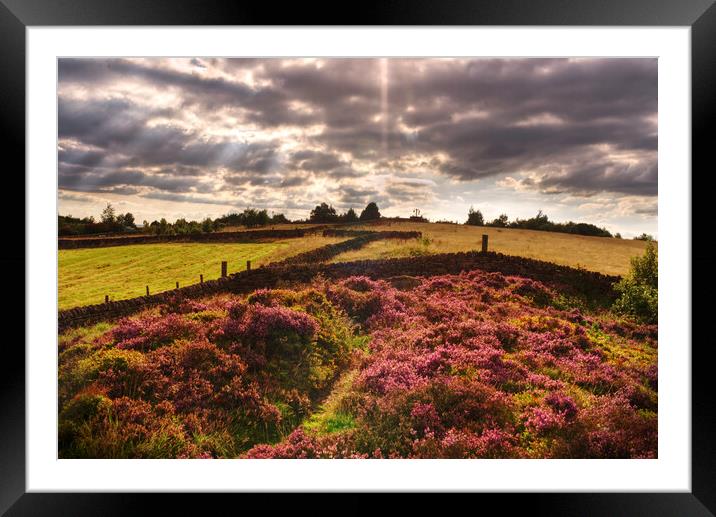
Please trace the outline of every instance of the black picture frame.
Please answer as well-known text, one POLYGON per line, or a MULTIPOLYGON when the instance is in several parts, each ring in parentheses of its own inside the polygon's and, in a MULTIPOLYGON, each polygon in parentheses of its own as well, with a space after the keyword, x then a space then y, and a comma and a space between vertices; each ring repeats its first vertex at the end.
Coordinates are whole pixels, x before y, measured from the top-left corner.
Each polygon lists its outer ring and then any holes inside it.
MULTIPOLYGON (((96 0, 0 0, 0 121, 3 132, 5 180, 17 183, 9 186, 19 204, 15 211, 24 213, 25 180, 18 171, 25 171, 25 31, 28 26, 141 25, 461 25, 690 26, 691 30, 692 130, 692 277, 698 274, 699 281, 692 291, 692 330, 702 328, 712 304, 697 302, 696 292, 710 294, 712 281, 707 268, 714 262, 704 247, 696 249, 697 236, 707 236, 707 188, 694 188, 713 161, 706 125, 716 117, 716 7, 713 0, 514 0, 430 2, 413 0, 313 6, 300 3, 282 5, 236 2, 223 4, 215 0, 119 0, 100 2, 96 0)), ((716 443, 714 429, 716 414, 710 381, 712 364, 707 358, 712 344, 708 338, 699 340, 695 331, 692 340, 692 489, 690 493, 660 493, 480 494, 481 499, 495 500, 504 511, 527 507, 531 513, 555 515, 716 515, 716 443)), ((149 495, 130 494, 26 493, 25 436, 25 353, 18 340, 5 341, 0 366, 0 511, 9 515, 123 515, 151 508, 144 503, 149 495)), ((0 247, 2 272, 25 270, 25 227, 15 224, 9 237, 13 245, 0 247)), ((5 329, 16 328, 28 307, 18 302, 19 295, 13 294, 15 315, 8 306, 4 311, 5 329)), ((189 510, 185 496, 162 497, 163 514, 178 509, 189 510)), ((5 286, 8 293, 24 293, 19 274, 6 274, 5 286)), ((684 175, 684 181, 689 180, 689 171, 668 171, 684 175)))

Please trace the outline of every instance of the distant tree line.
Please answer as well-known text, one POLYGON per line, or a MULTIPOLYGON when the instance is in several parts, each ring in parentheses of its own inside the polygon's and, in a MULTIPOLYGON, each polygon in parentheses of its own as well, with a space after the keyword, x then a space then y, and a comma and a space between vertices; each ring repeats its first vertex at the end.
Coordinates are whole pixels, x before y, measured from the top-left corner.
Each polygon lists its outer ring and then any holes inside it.
POLYGON ((106 208, 102 211, 99 222, 93 216, 82 218, 77 218, 70 215, 64 216, 58 215, 58 234, 61 236, 84 235, 110 233, 129 233, 138 231, 133 215, 128 212, 124 214, 117 214, 114 208, 111 204, 107 204, 106 208))
POLYGON ((292 222, 282 213, 269 215, 266 209, 261 210, 254 208, 246 208, 243 212, 239 213, 235 212, 230 213, 222 217, 217 218, 214 222, 221 227, 230 226, 244 226, 250 228, 265 226, 275 224, 283 224, 292 222))
POLYGON ((517 219, 511 222, 506 214, 502 214, 494 220, 486 222, 483 217, 480 211, 470 207, 468 214, 468 218, 465 224, 470 225, 504 228, 526 229, 592 236, 607 237, 614 237, 608 230, 589 223, 576 223, 571 221, 564 223, 560 223, 549 220, 547 215, 540 210, 535 217, 527 219, 517 219))
POLYGON ((378 207, 375 202, 368 203, 359 216, 352 207, 340 215, 333 206, 323 202, 315 207, 310 213, 308 222, 315 223, 353 223, 361 221, 371 221, 380 219, 381 215, 378 207))
POLYGON ((340 215, 333 206, 323 202, 315 207, 306 220, 291 221, 282 213, 268 215, 267 209, 247 208, 240 212, 232 212, 216 219, 206 218, 201 221, 191 221, 181 218, 172 223, 164 218, 150 222, 144 220, 141 228, 137 226, 131 213, 117 214, 111 204, 107 204, 100 217, 100 221, 96 221, 93 216, 82 218, 77 218, 70 216, 58 216, 59 236, 84 235, 114 233, 134 233, 140 231, 158 235, 181 235, 214 232, 230 226, 242 226, 251 228, 295 222, 326 223, 353 223, 361 221, 372 221, 382 218, 376 202, 369 202, 359 216, 352 207, 340 215))
POLYGON ((216 232, 230 226, 241 226, 249 228, 261 227, 270 225, 290 223, 291 222, 283 213, 269 215, 266 209, 247 208, 240 212, 232 212, 216 219, 206 218, 200 222, 194 221, 187 221, 182 218, 170 223, 163 219, 149 223, 145 221, 144 225, 151 233, 159 235, 180 235, 216 232))
MULTIPOLYGON (((267 209, 247 208, 240 212, 232 212, 216 219, 206 218, 201 221, 188 221, 182 218, 172 223, 163 218, 159 221, 143 222, 142 231, 160 235, 179 235, 214 232, 229 226, 242 226, 251 228, 290 223, 351 223, 375 221, 383 218, 376 202, 369 202, 359 215, 352 207, 340 214, 330 203, 322 202, 311 209, 308 219, 291 221, 282 213, 268 215, 267 209)), ((540 210, 533 218, 509 220, 507 214, 503 214, 491 221, 485 221, 482 212, 470 206, 466 225, 537 230, 591 236, 622 238, 619 233, 613 235, 607 230, 588 223, 576 223, 571 221, 564 223, 553 222, 540 210)), ((131 213, 117 214, 111 204, 107 204, 98 221, 91 216, 80 219, 69 216, 58 216, 59 236, 111 233, 131 233, 140 231, 131 213)), ((395 220, 407 220, 417 222, 429 222, 417 208, 409 219, 393 218, 395 220)), ((633 238, 637 240, 654 241, 654 236, 645 233, 633 238)))

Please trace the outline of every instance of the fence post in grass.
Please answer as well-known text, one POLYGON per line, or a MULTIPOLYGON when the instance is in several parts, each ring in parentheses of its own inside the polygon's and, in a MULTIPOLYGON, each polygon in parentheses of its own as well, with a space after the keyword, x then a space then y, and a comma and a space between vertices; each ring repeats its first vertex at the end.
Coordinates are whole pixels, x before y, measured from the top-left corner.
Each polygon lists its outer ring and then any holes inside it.
POLYGON ((176 289, 179 289, 179 283, 177 280, 176 285, 176 289))
POLYGON ((200 274, 200 283, 203 284, 203 274, 200 274))
POLYGON ((247 260, 246 267, 247 270, 251 270, 251 261, 249 260, 247 260))
POLYGON ((222 261, 221 264, 221 277, 223 278, 227 276, 227 261, 222 261))
POLYGON ((150 294, 149 287, 147 284, 146 289, 146 296, 149 296, 150 294))
POLYGON ((107 295, 105 295, 105 303, 109 303, 109 296, 107 295))
POLYGON ((488 250, 488 236, 487 234, 483 234, 482 237, 482 246, 481 251, 483 252, 487 252, 488 250))

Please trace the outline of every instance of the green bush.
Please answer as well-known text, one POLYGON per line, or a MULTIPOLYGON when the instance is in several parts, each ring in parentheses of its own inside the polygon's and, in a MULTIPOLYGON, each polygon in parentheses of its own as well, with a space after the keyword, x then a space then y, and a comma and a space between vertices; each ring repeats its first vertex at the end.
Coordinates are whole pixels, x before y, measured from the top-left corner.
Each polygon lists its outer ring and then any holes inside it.
POLYGON ((631 316, 646 323, 655 324, 658 320, 658 257, 656 247, 650 240, 642 257, 634 257, 631 262, 631 269, 628 275, 614 285, 615 290, 621 295, 615 302, 613 308, 616 312, 631 316))

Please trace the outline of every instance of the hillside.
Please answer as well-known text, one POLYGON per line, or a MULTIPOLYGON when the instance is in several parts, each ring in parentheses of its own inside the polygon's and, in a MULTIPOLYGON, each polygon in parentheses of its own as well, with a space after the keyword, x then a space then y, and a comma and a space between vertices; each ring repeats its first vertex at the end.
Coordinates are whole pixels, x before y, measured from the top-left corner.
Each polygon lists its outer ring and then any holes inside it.
POLYGON ((489 235, 489 250, 511 255, 526 257, 613 275, 623 275, 629 270, 631 257, 642 255, 646 245, 645 241, 586 236, 540 231, 433 223, 396 222, 356 226, 357 229, 420 231, 427 240, 416 242, 377 241, 363 248, 339 256, 333 261, 346 261, 407 256, 414 254, 459 252, 480 249, 482 234, 489 235))

